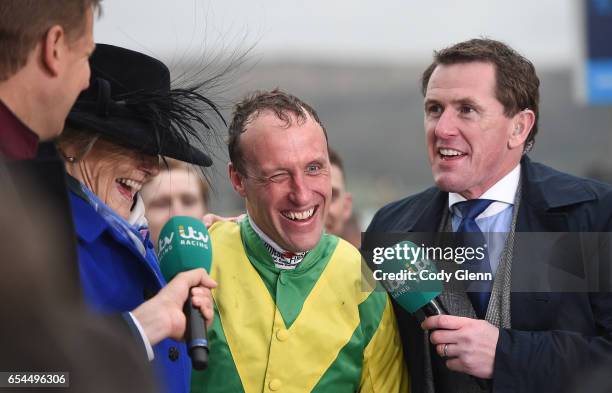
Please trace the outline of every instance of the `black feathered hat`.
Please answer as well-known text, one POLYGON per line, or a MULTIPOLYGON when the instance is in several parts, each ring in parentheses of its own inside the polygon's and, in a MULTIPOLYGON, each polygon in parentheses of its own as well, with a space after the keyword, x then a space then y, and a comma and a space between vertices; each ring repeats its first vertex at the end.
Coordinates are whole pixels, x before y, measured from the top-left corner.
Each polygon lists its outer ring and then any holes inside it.
POLYGON ((202 84, 180 89, 171 89, 169 70, 161 61, 141 53, 112 45, 98 44, 90 59, 91 73, 90 86, 80 94, 67 119, 67 125, 76 129, 94 132, 117 144, 152 155, 161 155, 202 166, 209 166, 213 163, 207 152, 206 137, 212 133, 213 123, 217 120, 225 122, 217 106, 198 91, 202 84))

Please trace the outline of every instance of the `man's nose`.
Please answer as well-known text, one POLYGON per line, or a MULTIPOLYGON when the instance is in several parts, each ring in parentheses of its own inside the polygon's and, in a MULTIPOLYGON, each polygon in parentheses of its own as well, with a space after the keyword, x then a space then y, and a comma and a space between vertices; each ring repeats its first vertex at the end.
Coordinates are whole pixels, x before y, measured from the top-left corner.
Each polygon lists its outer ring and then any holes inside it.
POLYGON ((441 114, 436 123, 434 130, 435 135, 439 138, 444 139, 454 136, 458 134, 458 126, 457 117, 453 114, 451 110, 444 110, 441 114))
POLYGON ((295 176, 294 175, 291 186, 290 198, 293 203, 298 206, 308 204, 310 201, 311 190, 305 175, 303 174, 299 174, 295 176))

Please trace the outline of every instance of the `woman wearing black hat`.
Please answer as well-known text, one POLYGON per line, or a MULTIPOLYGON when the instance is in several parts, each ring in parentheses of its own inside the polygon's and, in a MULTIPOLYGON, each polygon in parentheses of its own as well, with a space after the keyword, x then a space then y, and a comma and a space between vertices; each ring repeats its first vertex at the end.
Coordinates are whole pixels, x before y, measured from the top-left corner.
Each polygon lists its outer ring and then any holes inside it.
POLYGON ((158 173, 159 157, 165 156, 203 166, 212 165, 203 138, 213 130, 205 113, 212 113, 214 118, 223 120, 216 105, 198 92, 202 85, 185 89, 171 89, 169 71, 160 61, 140 53, 109 45, 99 44, 90 60, 92 72, 90 87, 80 95, 66 122, 66 129, 58 141, 58 147, 65 160, 69 179, 70 197, 78 240, 80 274, 85 297, 95 310, 105 313, 122 313, 138 337, 142 339, 148 355, 154 362, 163 385, 168 392, 189 392, 191 364, 184 344, 177 341, 184 335, 185 323, 182 308, 191 287, 192 300, 210 321, 212 317, 212 303, 209 288, 216 284, 201 269, 181 274, 166 285, 161 273, 147 231, 143 204, 138 194, 141 186, 158 173))

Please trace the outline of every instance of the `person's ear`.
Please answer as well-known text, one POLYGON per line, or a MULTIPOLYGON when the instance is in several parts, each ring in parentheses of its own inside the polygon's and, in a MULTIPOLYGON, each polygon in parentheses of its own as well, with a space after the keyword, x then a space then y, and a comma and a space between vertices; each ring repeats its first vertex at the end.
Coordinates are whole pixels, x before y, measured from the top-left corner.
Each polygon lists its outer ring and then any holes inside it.
POLYGON ((228 165, 228 170, 229 178, 233 188, 241 197, 246 198, 246 192, 244 183, 246 179, 236 168, 231 162, 228 165))
POLYGON ((62 65, 61 62, 65 54, 66 35, 62 26, 58 25, 53 25, 42 38, 41 55, 41 61, 42 65, 52 76, 56 76, 60 73, 62 65))
POLYGON ((513 128, 510 136, 508 140, 508 148, 513 149, 520 147, 522 148, 530 133, 535 123, 535 113, 529 109, 525 109, 516 114, 513 118, 512 125, 513 128))

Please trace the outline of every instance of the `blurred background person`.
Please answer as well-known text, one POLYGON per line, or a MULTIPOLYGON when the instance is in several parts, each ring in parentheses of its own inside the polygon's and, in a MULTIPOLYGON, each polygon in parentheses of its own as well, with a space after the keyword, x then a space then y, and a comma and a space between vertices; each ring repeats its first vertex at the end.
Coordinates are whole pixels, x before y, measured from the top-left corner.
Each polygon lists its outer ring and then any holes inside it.
POLYGON ((358 248, 361 242, 361 229, 358 215, 353 210, 353 198, 351 193, 347 190, 346 185, 345 169, 342 159, 336 151, 330 148, 329 153, 331 168, 332 195, 329 209, 325 225, 327 232, 343 238, 358 248))
POLYGON ((362 231, 360 219, 357 212, 353 212, 350 218, 346 222, 342 236, 343 238, 357 248, 361 247, 361 241, 362 231))
POLYGON ((336 151, 330 148, 329 151, 329 157, 331 165, 331 172, 332 194, 329 210, 325 223, 326 231, 337 236, 342 237, 347 222, 351 216, 352 212, 352 197, 351 193, 347 191, 344 168, 342 160, 336 151))
POLYGON ((159 172, 159 155, 168 156, 203 166, 211 165, 204 139, 210 136, 220 115, 214 103, 202 95, 208 83, 214 83, 214 78, 185 87, 172 89, 168 68, 157 59, 134 51, 110 45, 99 44, 90 61, 92 70, 90 87, 80 95, 69 114, 64 131, 58 141, 59 151, 65 161, 73 216, 77 233, 81 281, 87 302, 95 310, 102 313, 122 313, 154 364, 157 376, 166 392, 187 392, 189 388, 191 365, 184 343, 176 341, 183 338, 186 326, 183 307, 188 295, 208 321, 212 321, 212 302, 208 288, 215 285, 202 268, 181 273, 167 284, 162 276, 153 246, 149 240, 142 200, 138 194, 142 186, 159 172))
POLYGON ((145 214, 148 224, 152 242, 156 247, 159 234, 164 224, 173 216, 190 216, 201 220, 208 211, 209 191, 208 182, 192 164, 176 160, 168 157, 160 166, 160 173, 143 186, 140 193, 145 205, 145 214))

